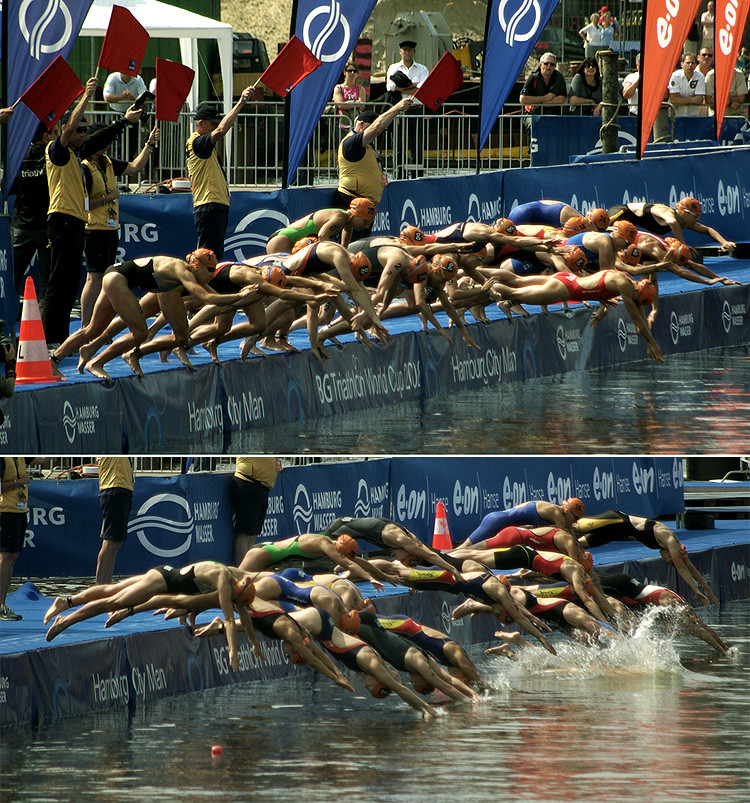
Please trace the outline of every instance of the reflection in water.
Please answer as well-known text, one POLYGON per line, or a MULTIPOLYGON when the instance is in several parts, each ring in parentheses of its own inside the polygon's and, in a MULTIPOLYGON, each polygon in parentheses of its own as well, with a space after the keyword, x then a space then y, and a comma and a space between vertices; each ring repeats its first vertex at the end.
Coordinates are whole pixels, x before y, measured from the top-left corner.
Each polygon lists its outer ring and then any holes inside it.
POLYGON ((0 752, 4 799, 128 801, 189 801, 207 799, 319 802, 337 799, 399 801, 511 800, 516 801, 587 800, 614 803, 692 803, 696 800, 744 801, 748 799, 748 712, 750 696, 750 600, 705 612, 706 620, 739 649, 735 657, 696 665, 714 656, 702 643, 670 640, 648 628, 601 651, 560 640, 558 657, 532 646, 517 663, 472 652, 495 691, 477 704, 446 705, 437 721, 426 722, 399 700, 374 701, 356 679, 356 695, 347 694, 324 679, 306 677, 240 685, 164 701, 140 708, 129 718, 125 712, 69 720, 34 732, 26 728, 4 730, 0 752), (222 744, 224 756, 213 760, 209 748, 222 744), (684 668, 699 665, 698 673, 684 668))
POLYGON ((267 428, 262 432, 233 433, 226 448, 231 454, 257 451, 371 454, 437 453, 586 454, 595 453, 744 454, 750 441, 750 350, 745 346, 670 357, 664 366, 648 361, 515 383, 479 391, 468 391, 415 402, 394 404, 386 408, 267 428))

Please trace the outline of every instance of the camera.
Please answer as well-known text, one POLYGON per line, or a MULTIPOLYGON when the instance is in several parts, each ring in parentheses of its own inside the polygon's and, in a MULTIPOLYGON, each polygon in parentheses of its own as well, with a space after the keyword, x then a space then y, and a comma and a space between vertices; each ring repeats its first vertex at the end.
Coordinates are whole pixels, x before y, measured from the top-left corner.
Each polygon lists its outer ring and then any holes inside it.
POLYGON ((132 107, 136 109, 142 109, 146 103, 151 101, 155 99, 155 94, 147 90, 138 96, 134 102, 133 101, 132 107))

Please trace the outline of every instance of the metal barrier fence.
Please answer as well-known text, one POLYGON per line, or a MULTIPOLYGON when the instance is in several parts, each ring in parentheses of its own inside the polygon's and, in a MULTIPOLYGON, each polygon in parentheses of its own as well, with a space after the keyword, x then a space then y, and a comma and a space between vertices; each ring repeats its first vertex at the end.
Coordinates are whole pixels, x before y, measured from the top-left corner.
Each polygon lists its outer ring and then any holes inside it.
MULTIPOLYGON (((478 127, 478 105, 449 106, 443 114, 416 113, 397 117, 375 143, 389 179, 407 179, 425 176, 467 175, 476 171, 478 127)), ((249 104, 239 116, 227 142, 232 151, 227 174, 231 186, 241 188, 279 188, 282 183, 285 133, 284 104, 280 103, 249 104)), ((481 170, 486 171, 528 166, 530 162, 530 114, 520 105, 506 103, 481 153, 481 170)), ((321 118, 297 171, 293 186, 337 186, 337 146, 349 130, 350 118, 336 114, 329 106, 321 118)), ((192 113, 182 113, 177 123, 161 123, 159 147, 138 177, 137 191, 169 190, 171 179, 186 177, 185 143, 193 128, 192 113)), ((152 123, 143 122, 138 126, 131 126, 113 146, 111 153, 118 158, 131 159, 138 153, 148 135, 152 123)), ((580 115, 588 113, 584 106, 540 107, 533 113, 580 115)), ((106 122, 120 116, 104 108, 106 104, 97 103, 89 116, 91 120, 106 122)), ((623 103, 619 114, 627 116, 627 105, 623 103)), ((371 104, 373 110, 382 111, 382 104, 371 104)))

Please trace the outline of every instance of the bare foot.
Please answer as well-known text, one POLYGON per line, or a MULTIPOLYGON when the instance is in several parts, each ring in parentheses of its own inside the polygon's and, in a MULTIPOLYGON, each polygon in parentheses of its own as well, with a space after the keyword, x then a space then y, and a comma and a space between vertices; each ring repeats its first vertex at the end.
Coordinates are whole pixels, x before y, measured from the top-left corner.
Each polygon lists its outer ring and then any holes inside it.
POLYGON ((51 641, 61 632, 66 628, 65 618, 61 616, 57 616, 53 624, 49 629, 45 637, 47 641, 51 641))
POLYGON ((502 300, 497 302, 498 307, 506 316, 511 323, 513 323, 512 308, 510 302, 506 300, 502 300))
POLYGON ((87 363, 90 360, 94 353, 94 349, 90 346, 84 345, 79 350, 79 358, 77 368, 79 373, 83 374, 87 363))
POLYGON ((140 365, 139 360, 134 350, 132 350, 122 355, 122 358, 134 373, 139 377, 143 377, 144 375, 140 365))
POLYGON ((207 351, 211 358, 214 363, 220 364, 220 360, 217 351, 218 347, 218 343, 216 339, 205 342, 202 347, 207 351))
POLYGON ((67 603, 69 598, 57 596, 43 618, 43 622, 45 625, 55 616, 66 610, 71 606, 67 603))
POLYGON ((191 369, 195 369, 193 365, 190 361, 186 347, 181 346, 174 348, 173 352, 177 357, 180 362, 185 366, 191 369))
POLYGON ((453 610, 451 616, 451 620, 455 621, 467 615, 471 615, 474 602, 475 601, 467 599, 453 610))
POLYGON ((520 304, 515 304, 510 308, 513 313, 522 317, 530 317, 531 314, 520 304))
POLYGON ((166 364, 168 362, 171 351, 167 349, 159 352, 159 357, 161 362, 166 364))
POLYGON ((105 371, 101 365, 94 362, 86 363, 85 369, 94 376, 107 382, 112 384, 112 379, 109 374, 105 371))
POLYGON ((109 627, 116 624, 121 621, 128 617, 130 613, 128 609, 119 609, 110 613, 104 627, 109 627))
POLYGON ((266 354, 256 345, 257 341, 257 338, 247 338, 243 343, 241 347, 241 358, 244 362, 250 353, 255 356, 266 357, 266 354))
POLYGON ((502 644, 504 645, 495 646, 485 649, 485 655, 491 655, 498 654, 510 659, 511 660, 516 660, 519 658, 508 644, 502 644))

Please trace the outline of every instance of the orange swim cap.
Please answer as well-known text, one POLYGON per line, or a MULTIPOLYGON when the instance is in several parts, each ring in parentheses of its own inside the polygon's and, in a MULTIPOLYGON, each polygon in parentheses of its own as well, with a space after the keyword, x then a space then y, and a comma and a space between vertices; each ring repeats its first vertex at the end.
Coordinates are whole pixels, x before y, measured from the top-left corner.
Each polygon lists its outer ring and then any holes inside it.
POLYGON ((430 685, 424 678, 420 677, 419 679, 412 682, 412 684, 416 692, 424 695, 428 695, 434 690, 434 686, 430 685))
POLYGON ((358 281, 362 281, 370 275, 372 268, 369 258, 361 251, 354 254, 351 258, 351 267, 353 275, 358 281))
POLYGON ((447 281, 449 281, 457 276, 458 267, 454 259, 446 254, 433 256, 432 265, 434 271, 447 281))
POLYGON ((424 232, 415 226, 411 225, 408 225, 402 229, 399 234, 399 240, 409 245, 419 245, 425 243, 425 236, 424 232))
POLYGON ((287 276, 281 268, 277 266, 267 266, 261 269, 261 275, 263 279, 276 286, 282 288, 286 286, 287 282, 287 276))
POLYGON ((353 609, 341 615, 338 627, 344 632, 351 635, 356 635, 359 631, 361 620, 358 612, 353 609))
POLYGON ((623 239, 628 243, 634 243, 637 236, 637 230, 634 224, 626 220, 616 220, 612 225, 613 234, 623 239))
POLYGON ((702 209, 700 202, 696 199, 692 197, 686 197, 677 202, 675 206, 676 210, 680 212, 686 212, 698 218, 701 215, 702 209))
POLYGON ((565 500, 561 503, 561 507, 565 510, 571 513, 574 517, 579 518, 585 514, 585 504, 578 498, 572 497, 565 500))
POLYGON ((384 685, 380 680, 376 680, 370 689, 370 693, 373 697, 381 699, 386 697, 391 694, 392 690, 384 685))
POLYGON ((249 578, 245 577, 236 582, 233 595, 233 601, 235 605, 243 605, 247 606, 251 604, 257 594, 253 583, 249 578))
POLYGON ((585 268, 587 264, 587 259, 582 249, 577 246, 569 246, 567 251, 564 256, 564 260, 567 265, 573 272, 577 273, 585 268))
POLYGON ((186 260, 191 267, 203 267, 212 271, 216 269, 217 265, 217 260, 216 255, 213 250, 205 248, 198 248, 187 255, 186 260))
POLYGON ((374 222, 376 214, 376 206, 370 199, 362 197, 352 199, 349 206, 349 211, 369 223, 374 222))
POLYGON ((345 533, 338 536, 334 543, 339 553, 343 556, 350 559, 354 557, 358 554, 358 546, 356 540, 351 536, 345 533))
POLYGON ((411 259, 405 275, 406 280, 412 284, 422 283, 429 275, 432 271, 432 267, 424 255, 418 255, 411 259))
POLYGON ((595 208, 588 211, 586 218, 592 222, 602 231, 606 230, 611 224, 610 217, 606 209, 601 208, 595 208))
POLYGON ((579 562, 586 572, 590 572, 593 567, 593 555, 588 551, 584 551, 581 555, 579 562))
POLYGON ((509 236, 517 236, 519 233, 515 224, 510 220, 506 218, 498 218, 493 225, 493 227, 498 233, 505 234, 509 236))
POLYGON ((314 236, 308 236, 302 238, 293 244, 291 251, 292 254, 295 254, 304 248, 317 242, 318 242, 318 238, 314 236))
POLYGON ((562 230, 566 237, 574 236, 576 234, 586 232, 588 229, 588 222, 586 218, 582 216, 575 216, 568 219, 563 225, 562 230))
POLYGON ((629 244, 626 248, 618 252, 618 255, 623 261, 632 266, 638 265, 642 256, 642 251, 636 244, 629 244))
POLYGON ((657 295, 656 286, 647 279, 643 279, 636 283, 636 294, 638 303, 642 305, 648 305, 653 303, 657 295))
POLYGON ((691 260, 692 256, 689 247, 677 240, 675 243, 671 244, 665 255, 665 259, 669 259, 679 266, 684 266, 691 260))

